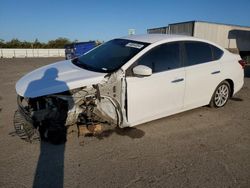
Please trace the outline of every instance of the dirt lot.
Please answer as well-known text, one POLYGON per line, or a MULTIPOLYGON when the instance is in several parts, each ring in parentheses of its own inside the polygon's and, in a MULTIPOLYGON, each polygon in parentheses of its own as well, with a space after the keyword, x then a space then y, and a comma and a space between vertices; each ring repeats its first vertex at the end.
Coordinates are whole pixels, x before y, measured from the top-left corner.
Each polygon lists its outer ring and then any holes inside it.
POLYGON ((13 125, 13 114, 16 109, 16 103, 15 82, 24 74, 38 67, 59 60, 55 58, 38 58, 34 59, 0 59, 0 81, 1 85, 0 94, 0 187, 100 187, 250 187, 250 77, 250 66, 246 71, 245 86, 223 109, 214 109, 203 107, 138 126, 134 129, 116 130, 102 138, 78 138, 76 133, 69 134, 67 143, 62 145, 52 145, 44 142, 30 144, 21 140, 15 135, 13 125))

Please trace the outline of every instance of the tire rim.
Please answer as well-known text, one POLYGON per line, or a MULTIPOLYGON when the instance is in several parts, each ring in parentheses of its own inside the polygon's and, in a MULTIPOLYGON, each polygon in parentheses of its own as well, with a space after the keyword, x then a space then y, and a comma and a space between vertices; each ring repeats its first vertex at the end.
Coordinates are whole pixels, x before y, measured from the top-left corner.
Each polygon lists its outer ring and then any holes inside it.
POLYGON ((220 107, 224 105, 227 101, 229 96, 229 88, 226 84, 222 84, 216 91, 215 96, 215 102, 216 106, 220 107))

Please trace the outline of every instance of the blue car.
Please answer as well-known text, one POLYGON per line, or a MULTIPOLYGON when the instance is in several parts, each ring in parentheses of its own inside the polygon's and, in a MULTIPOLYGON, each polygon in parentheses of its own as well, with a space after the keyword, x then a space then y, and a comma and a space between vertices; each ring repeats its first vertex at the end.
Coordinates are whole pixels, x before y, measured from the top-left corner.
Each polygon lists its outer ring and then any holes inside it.
POLYGON ((95 41, 90 41, 88 42, 79 42, 66 45, 65 46, 65 56, 66 60, 68 59, 72 59, 76 57, 78 57, 84 54, 98 45, 97 44, 95 41))

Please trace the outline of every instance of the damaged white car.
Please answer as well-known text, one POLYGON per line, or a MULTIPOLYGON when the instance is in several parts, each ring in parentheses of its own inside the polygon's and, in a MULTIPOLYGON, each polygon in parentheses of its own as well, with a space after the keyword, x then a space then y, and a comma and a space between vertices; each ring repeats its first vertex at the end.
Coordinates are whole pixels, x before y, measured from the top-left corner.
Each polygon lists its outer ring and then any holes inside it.
POLYGON ((65 133, 67 126, 76 125, 95 131, 97 125, 101 126, 101 130, 111 127, 117 126, 121 128, 130 127, 159 118, 209 104, 215 107, 223 107, 230 97, 240 90, 243 85, 244 75, 243 67, 244 63, 239 57, 212 43, 207 41, 185 36, 169 35, 152 35, 137 35, 120 38, 109 41, 78 58, 59 62, 42 67, 22 77, 16 84, 16 89, 18 96, 18 119, 26 119, 20 122, 16 121, 15 127, 22 137, 31 139, 34 134, 35 130, 39 130, 41 137, 55 139, 55 140, 65 133))

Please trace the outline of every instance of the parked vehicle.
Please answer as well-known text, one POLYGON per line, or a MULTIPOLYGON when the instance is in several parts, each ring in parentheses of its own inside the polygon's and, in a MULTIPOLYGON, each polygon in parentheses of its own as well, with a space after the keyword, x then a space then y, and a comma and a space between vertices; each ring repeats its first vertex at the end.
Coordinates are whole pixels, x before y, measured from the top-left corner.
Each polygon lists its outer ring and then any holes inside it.
POLYGON ((102 130, 113 126, 124 127, 130 127, 160 118, 209 104, 213 107, 218 108, 223 107, 232 96, 242 88, 244 79, 244 63, 238 55, 233 54, 213 43, 203 40, 187 36, 150 34, 151 35, 134 35, 112 40, 103 44, 81 57, 48 65, 34 71, 26 75, 17 82, 16 89, 18 96, 19 111, 29 124, 39 129, 45 137, 49 137, 50 133, 63 127, 75 124, 94 130, 96 125, 102 126, 102 130))
POLYGON ((76 57, 78 57, 82 55, 92 49, 97 46, 96 42, 94 41, 90 41, 88 42, 78 42, 66 45, 65 46, 65 56, 66 60, 68 59, 72 59, 76 57))

